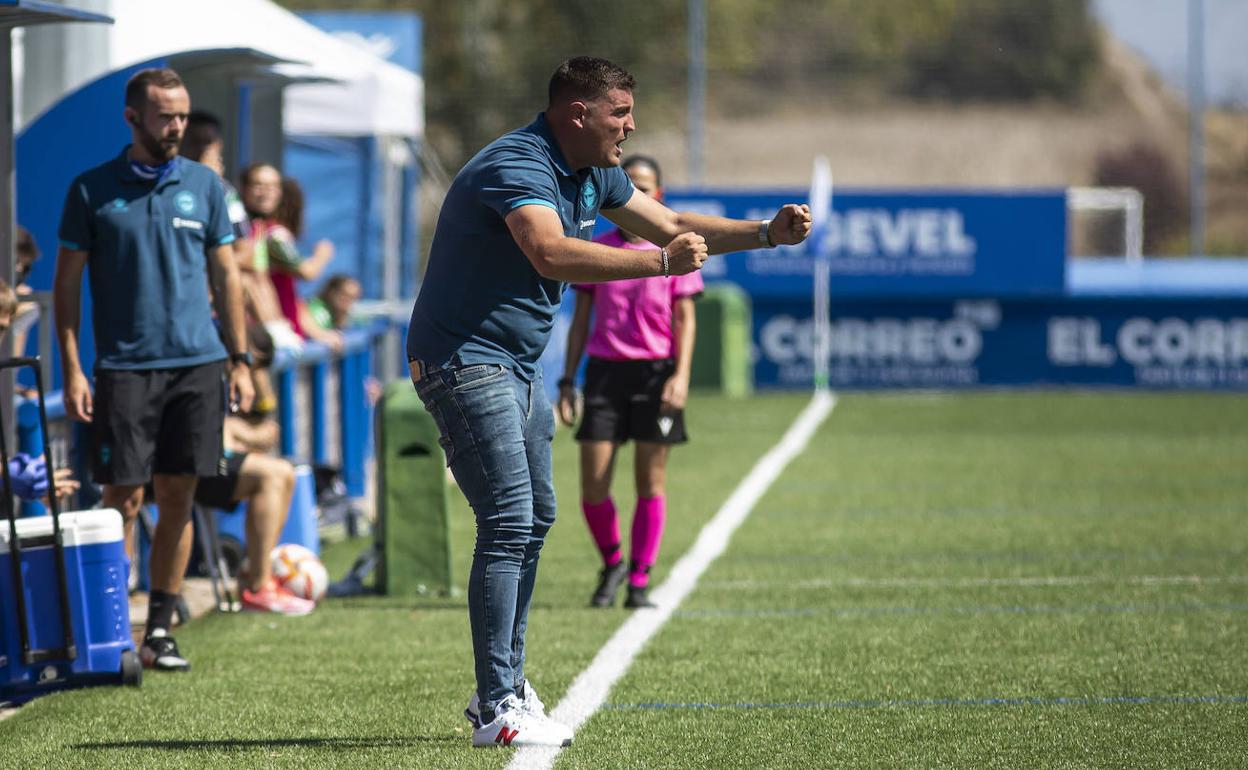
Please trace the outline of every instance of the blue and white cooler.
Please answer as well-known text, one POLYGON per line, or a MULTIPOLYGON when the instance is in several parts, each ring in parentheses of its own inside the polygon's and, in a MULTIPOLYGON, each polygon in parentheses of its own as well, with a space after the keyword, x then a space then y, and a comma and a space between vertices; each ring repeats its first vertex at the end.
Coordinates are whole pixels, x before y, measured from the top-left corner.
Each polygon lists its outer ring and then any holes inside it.
POLYGON ((131 632, 127 586, 129 561, 125 554, 122 517, 116 510, 104 509, 65 513, 59 516, 65 567, 65 595, 61 591, 51 515, 17 519, 16 524, 20 555, 20 578, 15 574, 9 522, 0 519, 0 702, 20 703, 45 692, 101 684, 140 684, 141 669, 131 632))

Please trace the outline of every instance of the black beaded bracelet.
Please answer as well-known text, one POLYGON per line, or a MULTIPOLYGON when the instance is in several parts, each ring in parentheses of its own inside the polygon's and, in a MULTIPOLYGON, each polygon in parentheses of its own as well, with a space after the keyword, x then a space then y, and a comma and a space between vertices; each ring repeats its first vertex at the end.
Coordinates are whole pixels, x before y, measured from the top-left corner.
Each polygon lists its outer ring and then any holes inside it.
POLYGON ((575 388, 575 380, 570 377, 563 377, 558 380, 557 385, 560 389, 567 387, 575 388))

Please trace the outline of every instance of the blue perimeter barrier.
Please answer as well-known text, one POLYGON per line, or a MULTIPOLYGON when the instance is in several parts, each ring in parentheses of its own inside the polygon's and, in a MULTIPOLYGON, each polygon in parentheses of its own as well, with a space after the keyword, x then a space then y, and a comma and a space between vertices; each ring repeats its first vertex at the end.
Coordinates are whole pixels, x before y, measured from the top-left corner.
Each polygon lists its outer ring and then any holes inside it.
MULTIPOLYGON (((280 349, 271 368, 279 401, 278 419, 281 427, 280 454, 300 460, 340 466, 349 497, 366 495, 366 464, 373 451, 371 410, 365 380, 373 373, 378 351, 388 336, 405 331, 406 322, 376 317, 364 325, 345 329, 342 354, 336 355, 325 345, 309 341, 297 356, 280 349)), ((56 465, 72 466, 78 479, 89 479, 88 427, 68 421, 61 391, 47 392, 45 400, 56 465)), ((43 451, 44 439, 39 428, 38 405, 34 399, 20 399, 17 406, 18 448, 33 455, 43 451)), ((44 507, 38 503, 23 503, 23 515, 40 515, 44 507)))
MULTIPOLYGON (((1150 259, 1134 265, 1117 259, 1076 259, 1068 261, 1065 292, 1047 297, 871 297, 839 295, 835 277, 831 289, 830 385, 841 388, 1095 387, 1197 390, 1248 390, 1248 259, 1150 259)), ((808 388, 813 374, 813 326, 811 297, 795 295, 754 297, 755 384, 762 388, 808 388)))

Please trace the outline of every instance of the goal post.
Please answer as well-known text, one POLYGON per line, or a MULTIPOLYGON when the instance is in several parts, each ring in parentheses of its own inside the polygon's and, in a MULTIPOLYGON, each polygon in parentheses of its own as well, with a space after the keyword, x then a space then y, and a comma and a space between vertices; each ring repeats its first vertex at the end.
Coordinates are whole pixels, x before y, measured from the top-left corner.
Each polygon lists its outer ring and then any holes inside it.
MULTIPOLYGON (((1101 248, 1092 248, 1096 252, 1107 251, 1092 234, 1098 223, 1092 220, 1107 214, 1116 214, 1121 220, 1121 255, 1127 262, 1135 264, 1142 261, 1144 200, 1139 190, 1128 187, 1069 187, 1067 191, 1067 209, 1070 215, 1072 242, 1072 253, 1077 254, 1087 249, 1081 245, 1090 242, 1101 248)), ((1094 253, 1087 256, 1117 256, 1112 253, 1094 253)))
POLYGON ((832 207, 833 181, 830 164, 826 156, 817 156, 813 164, 809 200, 812 219, 812 230, 807 241, 807 253, 813 257, 812 305, 813 309, 813 386, 816 391, 826 391, 829 387, 829 364, 831 340, 830 301, 830 255, 822 246, 823 234, 831 215, 832 207))

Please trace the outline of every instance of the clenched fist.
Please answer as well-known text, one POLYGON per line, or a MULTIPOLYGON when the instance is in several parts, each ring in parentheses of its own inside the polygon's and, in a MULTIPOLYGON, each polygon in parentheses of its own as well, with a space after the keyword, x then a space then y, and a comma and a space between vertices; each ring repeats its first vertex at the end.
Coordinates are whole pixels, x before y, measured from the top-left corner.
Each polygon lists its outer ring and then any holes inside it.
POLYGON ((674 275, 684 275, 700 269, 708 257, 708 250, 704 237, 694 232, 680 234, 667 245, 669 274, 674 275))
POLYGON ((779 245, 794 245, 803 242, 810 234, 812 227, 812 217, 809 206, 805 204, 787 204, 780 209, 770 222, 768 233, 772 243, 779 245))

